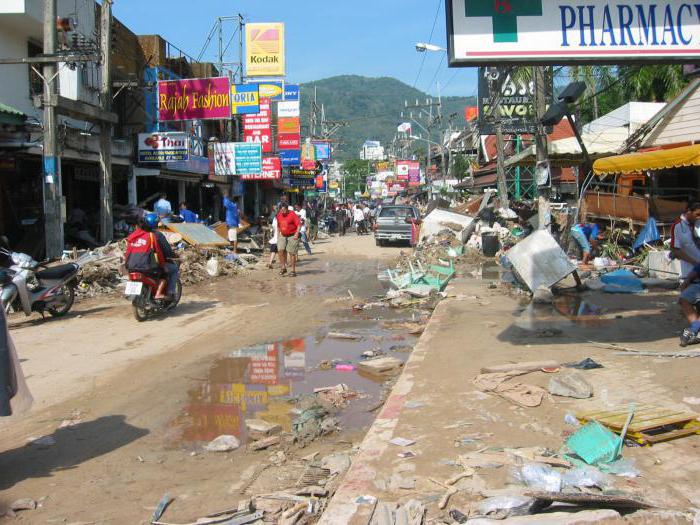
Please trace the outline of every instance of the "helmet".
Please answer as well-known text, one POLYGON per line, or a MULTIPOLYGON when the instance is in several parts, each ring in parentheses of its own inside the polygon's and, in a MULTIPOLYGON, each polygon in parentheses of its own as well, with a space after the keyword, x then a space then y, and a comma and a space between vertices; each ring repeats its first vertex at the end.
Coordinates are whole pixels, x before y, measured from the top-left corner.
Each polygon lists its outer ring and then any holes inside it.
POLYGON ((144 224, 153 229, 157 228, 159 222, 159 218, 157 214, 153 213, 148 213, 144 218, 144 224))

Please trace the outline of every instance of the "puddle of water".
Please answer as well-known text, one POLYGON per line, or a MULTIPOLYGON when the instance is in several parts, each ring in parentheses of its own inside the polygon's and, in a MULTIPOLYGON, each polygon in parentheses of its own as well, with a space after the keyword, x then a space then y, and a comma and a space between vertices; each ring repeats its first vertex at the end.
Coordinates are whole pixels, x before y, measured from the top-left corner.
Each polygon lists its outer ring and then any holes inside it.
POLYGON ((515 320, 515 325, 522 329, 532 332, 540 332, 544 330, 555 329, 559 330, 578 325, 588 326, 601 324, 607 321, 602 317, 605 310, 587 301, 583 297, 576 295, 561 295, 556 296, 552 305, 538 305, 530 302, 515 320))
POLYGON ((575 321, 578 319, 588 319, 600 317, 604 313, 603 309, 587 301, 579 295, 563 295, 555 297, 554 308, 564 316, 575 321))
POLYGON ((362 393, 363 397, 353 400, 336 415, 344 430, 358 429, 370 424, 376 415, 367 411, 379 401, 383 382, 360 375, 357 371, 320 370, 316 367, 323 361, 336 359, 353 363, 361 361, 362 353, 371 350, 380 350, 403 361, 409 357, 407 352, 392 351, 391 347, 414 345, 416 339, 411 336, 400 337, 398 332, 385 328, 378 321, 350 320, 333 323, 327 330, 350 332, 361 335, 361 340, 339 340, 325 337, 326 330, 313 336, 259 345, 232 351, 216 360, 209 369, 206 379, 198 383, 188 393, 188 401, 181 414, 173 422, 172 446, 184 445, 197 448, 223 434, 234 435, 243 443, 247 442, 246 419, 263 419, 282 426, 285 432, 290 432, 295 414, 291 411, 296 407, 289 399, 299 395, 313 393, 314 389, 344 383, 352 390, 362 393))

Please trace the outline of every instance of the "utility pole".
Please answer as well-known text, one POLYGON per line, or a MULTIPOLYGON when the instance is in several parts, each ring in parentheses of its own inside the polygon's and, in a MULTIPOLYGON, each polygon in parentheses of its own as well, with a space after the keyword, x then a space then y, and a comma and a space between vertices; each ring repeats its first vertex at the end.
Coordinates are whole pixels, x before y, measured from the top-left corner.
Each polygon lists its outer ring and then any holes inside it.
POLYGON ((509 202, 507 182, 506 178, 504 160, 504 144, 500 114, 500 104, 498 104, 496 108, 497 115, 496 118, 495 127, 497 143, 497 186, 501 208, 509 209, 509 202))
MULTIPOLYGON (((52 96, 56 93, 55 84, 57 65, 54 61, 43 65, 44 95, 44 113, 43 154, 44 166, 43 189, 43 201, 45 221, 46 259, 62 257, 64 239, 62 209, 62 192, 60 159, 58 155, 56 109, 52 102, 52 96)), ((56 25, 57 15, 56 0, 45 0, 44 7, 44 35, 43 50, 45 55, 52 56, 56 53, 57 33, 56 25)))
MULTIPOLYGON (((100 240, 105 243, 112 241, 113 236, 112 182, 112 152, 111 147, 113 127, 111 123, 104 121, 101 123, 100 142, 100 202, 101 206, 100 223, 100 240)), ((103 0, 101 5, 100 32, 101 74, 100 99, 102 110, 108 113, 111 109, 111 76, 110 72, 111 60, 111 8, 112 0, 103 0)))
MULTIPOLYGON (((547 135, 541 120, 546 111, 546 101, 545 66, 535 66, 533 69, 535 97, 536 130, 535 134, 536 154, 537 166, 546 166, 548 155, 547 135)), ((550 196, 551 180, 547 180, 545 185, 537 181, 538 185, 538 207, 539 229, 550 229, 551 221, 550 196)), ((551 173, 549 173, 547 178, 551 178, 551 173)))

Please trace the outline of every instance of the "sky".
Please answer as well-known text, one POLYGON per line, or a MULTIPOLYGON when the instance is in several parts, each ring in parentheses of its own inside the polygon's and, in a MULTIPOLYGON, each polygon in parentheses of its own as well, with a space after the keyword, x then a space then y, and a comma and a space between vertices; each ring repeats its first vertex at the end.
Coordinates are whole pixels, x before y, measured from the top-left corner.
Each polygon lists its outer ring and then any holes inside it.
MULTIPOLYGON (((446 47, 444 0, 296 0, 150 0, 114 0, 113 14, 137 34, 158 34, 193 57, 198 56, 217 17, 241 14, 250 22, 282 22, 286 23, 287 77, 288 82, 306 82, 343 74, 354 74, 373 77, 387 76, 396 78, 434 96, 465 96, 476 95, 476 73, 474 69, 448 68, 445 52, 418 53, 415 49, 415 42, 427 42, 446 47)), ((214 40, 202 60, 216 62, 218 45, 214 40)), ((224 61, 237 61, 237 47, 232 45, 224 61)), ((225 30, 225 41, 232 36, 234 27, 230 24, 225 30)))

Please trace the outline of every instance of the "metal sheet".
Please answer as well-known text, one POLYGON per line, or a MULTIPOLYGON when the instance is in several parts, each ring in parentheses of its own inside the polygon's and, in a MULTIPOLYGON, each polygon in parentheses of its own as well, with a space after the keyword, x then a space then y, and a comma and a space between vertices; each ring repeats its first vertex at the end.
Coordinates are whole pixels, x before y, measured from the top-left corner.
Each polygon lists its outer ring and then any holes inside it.
POLYGON ((565 253, 550 233, 544 230, 538 230, 512 248, 507 255, 515 270, 531 291, 535 291, 541 286, 551 287, 575 271, 576 267, 568 258, 565 253))
POLYGON ((171 223, 167 225, 169 230, 180 234, 185 241, 194 246, 226 246, 230 244, 227 240, 216 233, 216 232, 201 224, 189 223, 171 223))

